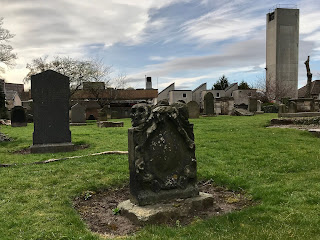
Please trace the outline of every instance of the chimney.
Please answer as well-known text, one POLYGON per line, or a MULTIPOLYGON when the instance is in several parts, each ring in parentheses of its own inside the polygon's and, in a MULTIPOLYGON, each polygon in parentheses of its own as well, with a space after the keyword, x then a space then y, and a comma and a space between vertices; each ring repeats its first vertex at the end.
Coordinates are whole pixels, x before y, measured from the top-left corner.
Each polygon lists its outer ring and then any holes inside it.
POLYGON ((152 78, 150 77, 146 77, 146 89, 152 89, 152 78))

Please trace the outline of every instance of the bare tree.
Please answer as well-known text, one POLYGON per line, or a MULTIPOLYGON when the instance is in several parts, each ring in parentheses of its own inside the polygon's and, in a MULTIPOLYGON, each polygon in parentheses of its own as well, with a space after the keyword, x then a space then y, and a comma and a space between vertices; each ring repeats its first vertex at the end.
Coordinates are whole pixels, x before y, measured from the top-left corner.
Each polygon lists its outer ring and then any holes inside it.
POLYGON ((104 65, 101 60, 81 60, 73 59, 69 57, 63 57, 55 56, 53 61, 48 61, 48 56, 44 56, 46 57, 33 59, 32 62, 27 64, 26 68, 30 71, 24 79, 24 82, 29 82, 32 75, 42 72, 49 69, 56 71, 69 77, 70 85, 70 89, 71 97, 82 86, 83 82, 101 81, 109 84, 110 80, 111 66, 104 65))
POLYGON ((307 80, 306 91, 305 98, 311 98, 311 86, 312 78, 312 74, 310 70, 309 62, 310 60, 310 56, 308 56, 308 57, 304 64, 306 65, 307 75, 307 80))
MULTIPOLYGON (((16 54, 11 51, 13 51, 13 47, 7 43, 11 40, 10 39, 14 37, 14 35, 10 33, 10 31, 2 27, 3 23, 3 19, 4 18, 0 17, 0 63, 2 63, 6 65, 7 67, 11 67, 14 66, 15 62, 16 58, 17 60, 17 56, 16 54)), ((2 67, 0 67, 0 72, 4 72, 4 68, 2 67)))
POLYGON ((104 85, 98 84, 89 84, 87 88, 87 89, 96 100, 100 108, 104 108, 106 106, 110 105, 111 100, 112 101, 117 100, 119 93, 119 89, 123 89, 126 85, 126 76, 124 73, 120 73, 114 78, 102 79, 98 79, 94 82, 102 82, 103 84, 104 85), (114 88, 110 87, 114 85, 114 88))
POLYGON ((270 102, 274 101, 279 102, 284 98, 287 98, 289 93, 291 93, 294 89, 292 88, 294 87, 289 85, 282 82, 276 81, 273 79, 271 75, 267 78, 267 80, 265 76, 259 76, 258 75, 257 80, 253 86, 257 89, 265 94, 265 99, 262 100, 270 102))

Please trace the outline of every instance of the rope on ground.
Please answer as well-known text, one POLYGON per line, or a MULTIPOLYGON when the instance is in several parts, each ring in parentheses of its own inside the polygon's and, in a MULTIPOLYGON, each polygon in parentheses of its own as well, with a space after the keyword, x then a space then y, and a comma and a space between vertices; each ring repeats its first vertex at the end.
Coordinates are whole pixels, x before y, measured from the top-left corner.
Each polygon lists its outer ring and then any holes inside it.
POLYGON ((22 165, 28 165, 45 164, 60 161, 64 160, 80 158, 85 157, 92 156, 105 155, 109 155, 113 154, 118 155, 127 155, 128 153, 128 151, 105 151, 103 152, 90 154, 77 156, 66 157, 62 158, 50 159, 43 161, 34 162, 30 163, 26 163, 18 164, 20 163, 4 164, 0 164, 0 167, 10 167, 22 165))

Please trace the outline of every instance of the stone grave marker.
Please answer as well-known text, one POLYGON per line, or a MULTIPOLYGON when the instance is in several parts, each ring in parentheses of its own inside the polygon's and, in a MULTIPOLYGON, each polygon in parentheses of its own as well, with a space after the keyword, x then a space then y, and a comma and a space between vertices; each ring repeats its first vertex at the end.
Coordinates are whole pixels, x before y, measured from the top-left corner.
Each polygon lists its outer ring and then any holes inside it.
POLYGON ((15 107, 11 109, 11 126, 14 127, 22 127, 27 126, 27 119, 25 109, 21 106, 15 106, 15 107))
POLYGON ((204 99, 204 114, 207 115, 214 115, 214 98, 212 93, 210 92, 209 92, 205 94, 204 99))
POLYGON ((256 110, 255 114, 263 114, 264 112, 262 110, 262 101, 258 100, 257 101, 257 112, 256 110))
POLYGON ((75 105, 71 107, 71 125, 85 125, 86 123, 86 116, 85 109, 81 104, 77 103, 75 105))
POLYGON ((34 114, 34 121, 33 144, 31 147, 31 152, 34 153, 50 152, 69 151, 73 151, 73 145, 71 142, 71 133, 69 129, 69 98, 70 94, 69 85, 69 78, 61 74, 51 70, 47 70, 47 71, 31 76, 31 91, 33 100, 34 114))
POLYGON ((124 126, 124 122, 120 122, 104 121, 98 121, 97 124, 97 126, 101 128, 116 127, 122 127, 124 126))
POLYGON ((195 101, 191 101, 187 103, 188 110, 189 114, 189 118, 199 118, 200 112, 200 108, 197 102, 195 101))
POLYGON ((188 109, 186 104, 180 102, 170 105, 165 100, 159 102, 156 106, 152 107, 146 103, 142 103, 134 105, 131 112, 132 126, 128 131, 129 168, 130 172, 130 200, 124 201, 118 205, 121 213, 133 220, 142 223, 158 222, 171 215, 177 216, 186 210, 191 210, 196 206, 202 209, 213 205, 213 199, 211 194, 199 193, 197 183, 197 163, 195 155, 195 147, 193 129, 193 125, 188 122, 188 109), (181 199, 180 203, 184 209, 176 208, 172 202, 177 199, 181 199))
POLYGON ((262 111, 261 105, 262 107, 262 101, 258 100, 257 103, 257 111, 260 112, 262 111))
POLYGON ((289 113, 296 113, 297 111, 297 103, 294 101, 289 101, 289 105, 288 110, 289 113))
POLYGON ((257 100, 258 99, 249 97, 249 104, 248 109, 249 111, 254 113, 255 112, 257 111, 257 100))

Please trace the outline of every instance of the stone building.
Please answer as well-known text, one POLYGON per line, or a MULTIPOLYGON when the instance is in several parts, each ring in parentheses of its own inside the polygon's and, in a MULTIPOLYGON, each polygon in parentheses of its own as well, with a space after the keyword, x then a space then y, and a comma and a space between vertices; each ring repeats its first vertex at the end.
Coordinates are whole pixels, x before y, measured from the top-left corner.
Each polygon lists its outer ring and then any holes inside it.
MULTIPOLYGON (((158 89, 119 89, 107 88, 102 91, 100 97, 99 95, 100 100, 105 101, 105 105, 108 109, 108 118, 126 118, 130 117, 130 110, 133 105, 142 101, 154 103, 155 100, 158 95, 158 89)), ((98 111, 101 107, 98 103, 99 100, 88 90, 81 89, 75 92, 71 98, 71 105, 79 103, 86 108, 86 119, 92 118, 97 119, 98 117, 98 111)))

